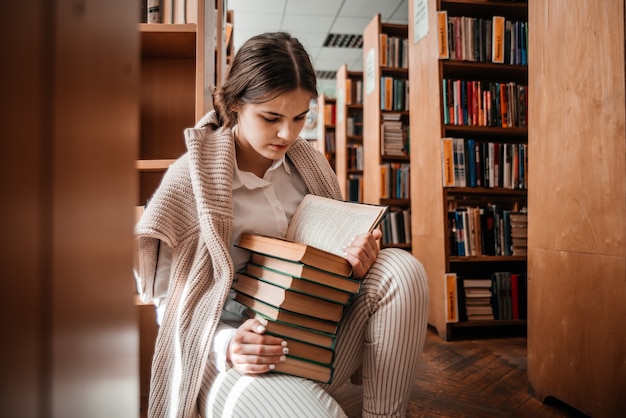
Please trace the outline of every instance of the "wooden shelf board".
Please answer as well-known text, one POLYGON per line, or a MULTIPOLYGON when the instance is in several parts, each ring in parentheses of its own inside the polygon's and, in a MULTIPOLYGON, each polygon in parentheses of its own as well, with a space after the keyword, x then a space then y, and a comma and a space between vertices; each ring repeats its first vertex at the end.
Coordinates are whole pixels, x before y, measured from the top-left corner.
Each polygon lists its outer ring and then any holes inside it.
POLYGON ((527 84, 528 80, 528 67, 523 65, 500 64, 494 63, 454 60, 440 59, 443 78, 462 78, 466 80, 472 78, 476 80, 485 80, 490 81, 496 79, 502 79, 508 81, 515 81, 521 84, 527 84))
POLYGON ((141 39, 141 50, 142 58, 147 59, 163 59, 167 58, 172 59, 195 59, 196 49, 196 24, 139 24, 139 28, 141 39))
POLYGON ((448 11, 449 15, 456 16, 470 15, 478 17, 489 18, 495 15, 501 15, 511 19, 524 20, 528 20, 528 3, 524 1, 513 2, 509 1, 485 0, 441 0, 441 9, 448 11))
POLYGON ((481 137, 487 137, 492 139, 496 137, 525 138, 528 133, 528 128, 507 128, 497 127, 479 126, 457 125, 444 125, 445 136, 473 136, 478 138, 481 137))
POLYGON ((176 160, 172 159, 159 159, 157 160, 136 160, 136 168, 140 171, 164 171, 176 160))
POLYGON ((485 327, 507 327, 516 325, 519 326, 524 326, 528 322, 524 319, 520 319, 518 320, 485 320, 463 321, 455 323, 448 323, 447 327, 460 328, 485 327))
POLYGON ((526 261, 526 256, 490 256, 483 255, 479 256, 453 256, 449 257, 449 263, 478 263, 483 262, 487 263, 502 262, 522 262, 526 261))
POLYGON ((482 195, 491 196, 503 196, 522 197, 526 197, 527 193, 527 189, 519 189, 497 188, 469 187, 448 187, 444 189, 447 196, 464 196, 468 195, 477 196, 477 195, 484 196, 482 195))

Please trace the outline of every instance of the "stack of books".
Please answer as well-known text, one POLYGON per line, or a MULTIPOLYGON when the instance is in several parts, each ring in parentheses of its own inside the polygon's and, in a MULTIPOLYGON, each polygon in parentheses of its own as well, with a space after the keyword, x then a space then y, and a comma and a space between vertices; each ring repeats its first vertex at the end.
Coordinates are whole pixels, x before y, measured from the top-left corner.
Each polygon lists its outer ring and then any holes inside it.
POLYGON ((293 215, 284 239, 254 234, 242 234, 237 246, 250 251, 251 257, 243 270, 237 273, 233 286, 238 301, 247 307, 251 317, 255 317, 265 324, 267 333, 287 339, 289 351, 286 361, 277 364, 273 372, 295 375, 330 384, 333 376, 333 360, 338 327, 348 304, 360 288, 360 281, 352 279, 352 267, 343 256, 343 248, 358 234, 370 232, 377 227, 388 211, 388 206, 335 200, 309 194, 305 196, 293 215))
POLYGON ((482 279, 470 278, 465 278, 462 285, 464 293, 463 298, 465 305, 465 313, 468 321, 479 320, 494 320, 494 314, 492 304, 492 280, 489 278, 482 279))
POLYGON ((512 255, 517 256, 527 256, 527 241, 528 221, 526 212, 512 212, 509 216, 510 221, 511 251, 512 255))
POLYGON ((338 327, 347 306, 360 287, 360 281, 351 278, 352 267, 343 257, 305 244, 259 235, 243 234, 237 246, 251 251, 251 258, 242 271, 238 272, 233 286, 236 292, 236 300, 247 307, 250 317, 256 318, 265 324, 267 334, 278 336, 287 341, 289 350, 286 360, 276 365, 273 372, 295 375, 326 383, 332 382, 334 352, 338 327))

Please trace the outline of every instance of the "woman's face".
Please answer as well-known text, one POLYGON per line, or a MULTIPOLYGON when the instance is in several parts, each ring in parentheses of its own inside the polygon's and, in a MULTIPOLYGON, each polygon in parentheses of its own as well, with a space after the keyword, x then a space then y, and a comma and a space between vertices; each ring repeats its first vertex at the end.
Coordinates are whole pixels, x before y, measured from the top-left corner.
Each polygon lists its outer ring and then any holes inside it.
POLYGON ((238 145, 247 153, 252 151, 260 157, 269 160, 276 160, 282 158, 298 136, 304 125, 311 98, 311 93, 301 89, 284 93, 267 102, 258 104, 243 104, 238 110, 238 125, 235 132, 237 136, 238 145))

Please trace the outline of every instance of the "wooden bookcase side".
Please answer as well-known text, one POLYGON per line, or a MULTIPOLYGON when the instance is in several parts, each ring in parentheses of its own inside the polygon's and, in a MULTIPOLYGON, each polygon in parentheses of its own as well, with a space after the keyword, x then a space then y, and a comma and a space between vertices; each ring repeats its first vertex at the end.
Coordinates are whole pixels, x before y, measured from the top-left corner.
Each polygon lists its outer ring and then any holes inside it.
MULTIPOLYGON (((446 323, 446 304, 444 282, 444 273, 455 272, 460 275, 473 275, 505 269, 526 270, 526 257, 496 256, 452 257, 449 242, 447 212, 451 207, 484 203, 498 202, 510 208, 521 209, 526 203, 526 190, 515 190, 476 188, 444 188, 442 174, 441 137, 457 137, 499 141, 511 143, 525 143, 527 139, 527 128, 501 128, 445 125, 443 115, 442 90, 442 79, 447 78, 474 80, 514 81, 527 84, 527 69, 519 66, 462 61, 442 60, 437 58, 439 43, 437 30, 430 30, 419 42, 414 42, 414 27, 409 25, 410 51, 409 56, 410 108, 421 110, 410 114, 411 138, 411 191, 413 254, 423 263, 429 278, 430 303, 429 308, 429 323, 434 326, 443 339, 451 339, 454 334, 478 333, 480 327, 491 327, 495 332, 504 333, 507 327, 525 328, 525 320, 504 320, 446 323), (428 107, 419 105, 428 102, 428 107)), ((428 27, 437 29, 437 10, 447 10, 449 15, 488 18, 498 14, 513 19, 527 20, 527 3, 487 2, 483 0, 428 1, 428 27)), ((409 15, 413 16, 413 2, 409 3, 409 15)))
POLYGON ((570 405, 586 416, 601 417, 623 416, 626 409, 626 325, 626 216, 626 147, 625 6, 624 0, 582 1, 552 0, 548 2, 529 1, 530 47, 529 70, 531 106, 529 133, 531 184, 528 197, 530 214, 528 252, 529 291, 528 364, 528 386, 533 396, 542 402, 550 396, 570 405), (603 98, 601 106, 592 98, 603 98))
POLYGON ((316 147, 325 155, 331 166, 335 169, 335 151, 336 147, 335 140, 335 119, 336 99, 325 95, 324 93, 318 96, 318 124, 317 139, 315 142, 316 147), (330 114, 327 110, 328 107, 332 107, 330 114))
MULTIPOLYGON (((350 156, 348 150, 351 145, 363 146, 363 136, 350 133, 348 127, 348 117, 359 114, 362 124, 363 106, 348 99, 348 84, 350 79, 354 89, 357 82, 362 82, 363 78, 363 73, 359 71, 348 71, 346 63, 340 67, 337 73, 337 78, 336 119, 335 135, 336 143, 336 150, 335 169, 345 201, 349 199, 349 187, 348 183, 350 175, 363 175, 363 170, 358 170, 351 166, 349 160, 350 156)), ((364 189, 363 184, 361 181, 361 189, 364 189)))
MULTIPOLYGON (((388 198, 382 197, 383 183, 381 172, 381 166, 385 163, 402 163, 409 164, 409 156, 396 156, 384 155, 382 149, 383 136, 382 131, 383 116, 387 113, 400 114, 404 125, 409 126, 409 111, 382 111, 381 106, 381 96, 382 92, 381 81, 382 75, 400 79, 408 80, 408 68, 381 66, 381 34, 396 38, 408 39, 409 25, 382 23, 380 14, 376 14, 364 30, 363 35, 364 52, 363 95, 363 144, 364 164, 363 181, 365 185, 363 196, 363 201, 367 203, 389 205, 393 211, 410 210, 410 199, 392 197, 388 198)), ((392 246, 410 250, 411 243, 386 243, 382 246, 392 246)), ((413 241, 409 237, 408 241, 413 241)))

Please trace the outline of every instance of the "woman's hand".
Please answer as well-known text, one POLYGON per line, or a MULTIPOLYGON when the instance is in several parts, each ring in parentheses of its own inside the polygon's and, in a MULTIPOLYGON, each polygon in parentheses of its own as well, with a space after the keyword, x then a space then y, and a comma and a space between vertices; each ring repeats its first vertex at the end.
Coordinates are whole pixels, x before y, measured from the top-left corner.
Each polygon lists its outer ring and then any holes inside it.
POLYGON ((237 330, 230 342, 227 351, 227 358, 235 369, 243 373, 264 373, 274 368, 275 364, 285 360, 285 356, 288 352, 287 343, 283 339, 268 335, 264 335, 265 329, 264 324, 256 319, 249 319, 242 324, 237 330))
POLYGON ((380 250, 378 246, 377 240, 381 238, 382 234, 380 230, 376 229, 371 233, 366 233, 355 236, 351 242, 344 249, 344 257, 349 261, 353 268, 353 277, 358 278, 363 277, 375 261, 380 250))

